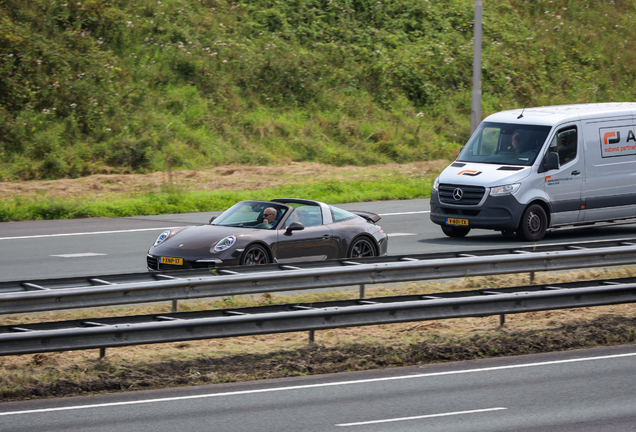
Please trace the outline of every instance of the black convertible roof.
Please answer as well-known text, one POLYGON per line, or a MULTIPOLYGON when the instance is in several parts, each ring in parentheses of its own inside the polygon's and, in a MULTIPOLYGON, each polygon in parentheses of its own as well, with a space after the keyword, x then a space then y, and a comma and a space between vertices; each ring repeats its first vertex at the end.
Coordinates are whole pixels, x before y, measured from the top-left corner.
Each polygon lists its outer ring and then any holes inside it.
POLYGON ((272 199, 271 202, 288 203, 304 204, 309 205, 319 205, 324 203, 322 203, 317 201, 311 200, 292 198, 275 198, 277 199, 272 199))

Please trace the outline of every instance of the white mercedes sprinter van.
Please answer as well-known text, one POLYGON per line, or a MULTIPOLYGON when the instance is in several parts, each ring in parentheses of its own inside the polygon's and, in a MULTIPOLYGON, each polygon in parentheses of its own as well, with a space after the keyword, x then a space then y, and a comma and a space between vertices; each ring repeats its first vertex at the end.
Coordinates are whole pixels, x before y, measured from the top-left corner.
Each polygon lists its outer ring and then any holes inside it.
POLYGON ((505 111, 488 116, 475 131, 454 162, 442 172, 435 181, 431 196, 431 221, 442 226, 443 233, 452 237, 464 237, 472 228, 496 230, 506 235, 516 232, 521 239, 528 241, 540 241, 548 228, 570 225, 581 225, 636 218, 636 103, 600 103, 529 108, 505 111))

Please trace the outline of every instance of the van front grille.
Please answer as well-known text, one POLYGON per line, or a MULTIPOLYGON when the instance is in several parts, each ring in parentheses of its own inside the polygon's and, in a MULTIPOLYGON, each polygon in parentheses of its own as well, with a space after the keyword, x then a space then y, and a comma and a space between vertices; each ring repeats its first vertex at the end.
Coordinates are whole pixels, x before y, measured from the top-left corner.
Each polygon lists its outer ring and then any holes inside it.
POLYGON ((440 202, 448 204, 463 205, 476 205, 480 203, 485 192, 485 188, 480 186, 455 185, 449 184, 440 184, 438 189, 440 202))

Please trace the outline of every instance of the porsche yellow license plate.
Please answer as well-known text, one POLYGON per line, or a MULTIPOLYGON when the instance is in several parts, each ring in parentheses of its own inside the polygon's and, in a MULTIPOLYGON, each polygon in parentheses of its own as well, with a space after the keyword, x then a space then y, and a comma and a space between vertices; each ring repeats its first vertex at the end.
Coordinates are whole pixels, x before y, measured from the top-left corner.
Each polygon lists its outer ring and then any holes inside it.
POLYGON ((183 265, 183 258, 167 257, 160 257, 160 261, 158 261, 162 264, 179 265, 183 265))
POLYGON ((446 224, 449 225, 469 226, 469 221, 466 219, 447 218, 446 220, 446 224))

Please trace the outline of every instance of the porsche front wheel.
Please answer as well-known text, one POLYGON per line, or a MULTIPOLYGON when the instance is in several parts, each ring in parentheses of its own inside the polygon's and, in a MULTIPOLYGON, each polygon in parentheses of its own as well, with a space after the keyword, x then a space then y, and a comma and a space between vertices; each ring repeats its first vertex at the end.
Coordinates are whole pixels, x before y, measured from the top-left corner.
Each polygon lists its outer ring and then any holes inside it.
POLYGON ((254 245, 247 248, 243 254, 241 260, 241 265, 261 265, 270 263, 269 255, 263 246, 258 245, 254 245))
POLYGON ((353 258, 372 257, 377 255, 375 248, 371 240, 363 237, 355 240, 352 244, 349 250, 348 257, 353 258))

